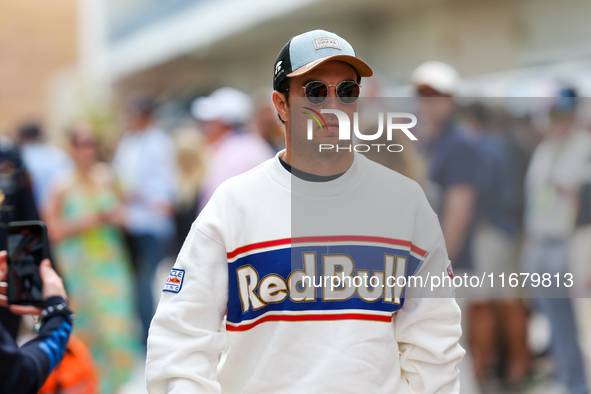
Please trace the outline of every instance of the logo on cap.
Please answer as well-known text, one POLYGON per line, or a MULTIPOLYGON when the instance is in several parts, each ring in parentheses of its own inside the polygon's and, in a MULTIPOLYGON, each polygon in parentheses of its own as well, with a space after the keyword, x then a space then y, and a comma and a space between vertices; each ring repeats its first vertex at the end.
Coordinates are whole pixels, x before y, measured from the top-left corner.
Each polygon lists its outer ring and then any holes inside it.
POLYGON ((340 44, 339 43, 337 39, 330 37, 321 37, 313 39, 315 49, 317 50, 325 48, 332 48, 336 49, 341 50, 340 44))
POLYGON ((281 68, 282 61, 280 61, 276 64, 275 69, 275 75, 277 75, 281 68))

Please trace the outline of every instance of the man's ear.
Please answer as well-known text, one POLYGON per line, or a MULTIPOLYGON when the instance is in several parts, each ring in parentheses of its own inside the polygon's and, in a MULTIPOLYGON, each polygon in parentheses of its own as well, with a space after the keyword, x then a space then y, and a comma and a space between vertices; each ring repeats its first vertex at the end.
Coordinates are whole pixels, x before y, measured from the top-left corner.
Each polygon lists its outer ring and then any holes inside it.
POLYGON ((277 91, 274 91, 272 97, 273 102, 276 110, 280 117, 284 122, 288 120, 288 104, 284 94, 277 91))

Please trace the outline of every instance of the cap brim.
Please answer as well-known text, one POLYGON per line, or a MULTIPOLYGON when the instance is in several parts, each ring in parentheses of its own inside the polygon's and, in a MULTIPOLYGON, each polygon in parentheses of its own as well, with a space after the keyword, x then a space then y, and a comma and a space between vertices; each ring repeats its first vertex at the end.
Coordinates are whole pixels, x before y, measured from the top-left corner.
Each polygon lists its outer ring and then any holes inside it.
POLYGON ((346 63, 352 66, 357 72, 361 77, 369 77, 373 75, 373 71, 367 63, 356 57, 348 55, 334 55, 325 58, 319 59, 315 61, 309 63, 301 67, 287 75, 287 77, 294 77, 303 75, 311 71, 320 65, 330 61, 341 61, 346 63))

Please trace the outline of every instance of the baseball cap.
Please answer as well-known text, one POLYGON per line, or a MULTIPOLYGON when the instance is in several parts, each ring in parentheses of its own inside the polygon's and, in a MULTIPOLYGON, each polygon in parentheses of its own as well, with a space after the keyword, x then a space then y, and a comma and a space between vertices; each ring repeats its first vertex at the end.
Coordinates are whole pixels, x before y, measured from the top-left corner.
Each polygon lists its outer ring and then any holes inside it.
POLYGON ((452 96, 456 95, 460 79, 458 72, 451 66, 445 63, 437 61, 427 61, 418 66, 413 72, 411 76, 411 83, 416 86, 428 86, 443 94, 447 94, 452 96))
POLYGON ((313 30, 291 38, 279 53, 275 61, 273 87, 276 90, 281 83, 288 78, 306 74, 318 66, 328 61, 342 61, 354 67, 358 74, 363 77, 368 77, 373 75, 372 69, 363 61, 357 57, 353 48, 348 42, 336 34, 323 30, 313 30))
POLYGON ((254 108, 253 102, 247 94, 237 89, 229 87, 223 87, 213 92, 210 96, 196 98, 191 105, 191 113, 197 120, 206 122, 216 120, 221 121, 229 125, 243 125, 250 117, 254 108))

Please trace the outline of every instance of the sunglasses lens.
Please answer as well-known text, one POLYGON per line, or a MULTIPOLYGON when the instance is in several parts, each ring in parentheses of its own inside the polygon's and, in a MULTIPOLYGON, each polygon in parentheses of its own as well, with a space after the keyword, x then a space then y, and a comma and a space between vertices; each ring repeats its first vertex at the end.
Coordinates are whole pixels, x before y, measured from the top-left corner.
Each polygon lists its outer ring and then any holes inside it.
POLYGON ((351 104, 355 102, 358 98, 360 93, 360 86, 356 82, 348 81, 344 81, 338 84, 336 93, 340 101, 345 104, 351 104))
POLYGON ((311 82, 306 85, 305 89, 305 93, 307 98, 310 103, 315 104, 319 104, 323 103, 328 95, 328 86, 321 82, 311 82))

